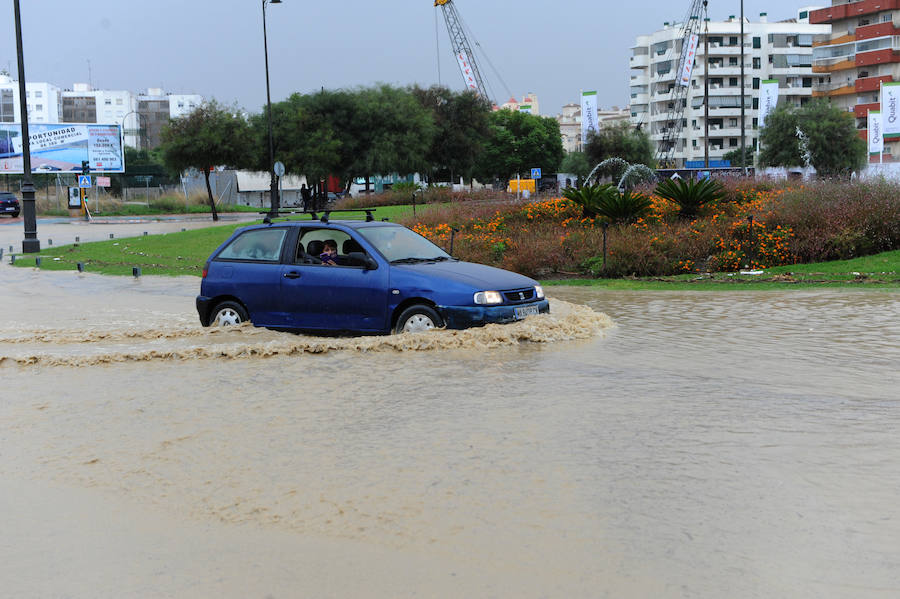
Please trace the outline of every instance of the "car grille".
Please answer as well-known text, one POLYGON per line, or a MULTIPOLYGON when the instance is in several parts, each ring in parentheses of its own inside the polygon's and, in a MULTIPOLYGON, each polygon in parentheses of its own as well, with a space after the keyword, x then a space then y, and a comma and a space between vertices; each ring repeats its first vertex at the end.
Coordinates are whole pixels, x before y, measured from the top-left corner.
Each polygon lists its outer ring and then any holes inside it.
POLYGON ((534 298, 535 288, 525 288, 523 289, 511 290, 502 292, 507 303, 521 303, 530 301, 534 298))

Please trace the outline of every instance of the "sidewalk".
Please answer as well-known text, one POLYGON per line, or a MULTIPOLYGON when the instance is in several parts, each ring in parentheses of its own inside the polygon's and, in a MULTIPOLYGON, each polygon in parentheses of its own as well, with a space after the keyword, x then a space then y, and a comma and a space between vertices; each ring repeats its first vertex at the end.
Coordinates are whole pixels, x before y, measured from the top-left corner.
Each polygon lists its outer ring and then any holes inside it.
MULTIPOLYGON (((220 213, 220 220, 215 223, 209 215, 155 215, 140 217, 99 217, 89 222, 79 218, 54 217, 37 219, 37 236, 42 250, 53 246, 70 245, 76 242, 76 236, 79 242, 109 240, 111 233, 116 239, 140 236, 146 232, 151 235, 224 225, 239 222, 250 222, 261 219, 260 215, 252 213, 220 213)), ((14 253, 21 253, 24 230, 23 219, 21 217, 14 219, 0 219, 0 247, 4 252, 4 263, 12 245, 14 253)))

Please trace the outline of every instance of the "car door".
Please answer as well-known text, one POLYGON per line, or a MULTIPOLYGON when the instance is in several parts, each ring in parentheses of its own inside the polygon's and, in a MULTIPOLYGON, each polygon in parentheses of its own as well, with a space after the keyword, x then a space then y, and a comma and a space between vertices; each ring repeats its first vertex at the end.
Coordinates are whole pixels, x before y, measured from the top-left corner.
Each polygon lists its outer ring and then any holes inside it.
MULTIPOLYGON (((378 332, 387 330, 388 269, 386 264, 380 264, 374 269, 358 266, 311 264, 302 250, 302 245, 309 236, 302 236, 295 264, 282 266, 280 305, 292 326, 299 329, 342 330, 378 332)), ((341 231, 329 230, 329 236, 341 238, 341 231)), ((345 232, 343 238, 354 238, 345 232)))
POLYGON ((247 307, 252 322, 258 326, 289 326, 286 316, 279 305, 277 292, 280 287, 282 270, 281 257, 288 235, 288 229, 283 226, 261 229, 251 229, 238 236, 216 256, 216 295, 231 295, 237 298, 247 307))

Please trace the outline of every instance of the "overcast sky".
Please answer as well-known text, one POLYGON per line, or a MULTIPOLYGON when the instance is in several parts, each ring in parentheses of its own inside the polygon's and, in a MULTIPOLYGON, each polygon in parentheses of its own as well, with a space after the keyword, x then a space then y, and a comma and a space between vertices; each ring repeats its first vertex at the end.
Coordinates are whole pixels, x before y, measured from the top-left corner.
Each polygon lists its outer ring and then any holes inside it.
MULTIPOLYGON (((90 79, 95 87, 138 91, 157 86, 176 93, 195 93, 256 112, 266 103, 261 0, 83 0, 21 0, 27 80, 51 82, 65 89, 90 79)), ((682 20, 691 4, 686 0, 553 0, 454 0, 458 10, 491 64, 482 58, 481 70, 501 104, 511 94, 538 93, 542 115, 556 115, 564 103, 577 102, 580 90, 598 89, 601 106, 628 105, 629 51, 637 35, 651 33, 667 21, 682 20)), ((455 89, 463 89, 442 16, 431 0, 287 0, 267 8, 270 75, 273 102, 298 92, 384 83, 430 85, 440 81, 455 89), (436 47, 436 15, 439 37, 436 47)), ((12 1, 0 2, 0 66, 16 76, 16 50, 12 1)), ((795 17, 798 8, 812 4, 807 0, 745 0, 744 15, 756 22, 761 11, 768 12, 770 21, 795 17)), ((740 1, 709 1, 710 18, 718 21, 740 12, 740 1)))

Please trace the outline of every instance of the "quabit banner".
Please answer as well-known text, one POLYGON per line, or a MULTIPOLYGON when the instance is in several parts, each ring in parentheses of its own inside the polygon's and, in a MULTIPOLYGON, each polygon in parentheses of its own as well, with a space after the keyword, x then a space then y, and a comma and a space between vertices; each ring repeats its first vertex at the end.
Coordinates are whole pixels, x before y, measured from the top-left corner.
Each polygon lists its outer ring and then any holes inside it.
POLYGON ((778 80, 774 79, 762 81, 760 85, 759 107, 758 120, 758 127, 761 128, 765 125, 766 116, 774 110, 777 104, 779 95, 778 80))
POLYGON ((889 140, 900 138, 900 82, 884 82, 882 86, 881 110, 882 114, 883 138, 889 140))
POLYGON ((883 127, 881 111, 868 111, 868 132, 869 154, 880 154, 884 149, 883 127))
POLYGON ((597 95, 597 91, 588 91, 582 93, 581 105, 582 113, 582 144, 587 143, 587 138, 590 131, 596 132, 599 130, 598 123, 598 116, 597 95))

